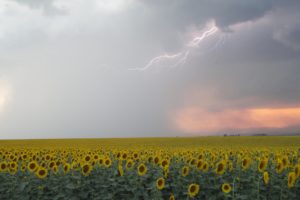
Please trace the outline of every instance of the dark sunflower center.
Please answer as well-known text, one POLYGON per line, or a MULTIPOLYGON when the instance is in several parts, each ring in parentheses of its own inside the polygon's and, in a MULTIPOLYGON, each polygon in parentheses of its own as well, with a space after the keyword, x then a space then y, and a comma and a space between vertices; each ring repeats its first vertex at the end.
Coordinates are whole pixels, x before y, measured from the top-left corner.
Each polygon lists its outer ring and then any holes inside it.
POLYGON ((160 181, 159 179, 158 184, 160 187, 163 183, 163 181, 161 180, 160 181))
POLYGON ((196 187, 193 185, 192 187, 191 185, 190 192, 192 193, 196 191, 196 187))
POLYGON ((83 168, 83 172, 86 173, 89 171, 89 166, 87 165, 86 164, 83 168))
POLYGON ((260 167, 261 170, 264 166, 264 164, 265 163, 261 162, 259 167, 260 167))
POLYGON ((145 168, 144 166, 140 166, 139 170, 140 172, 144 172, 145 168))
POLYGON ((219 172, 223 170, 224 167, 222 163, 218 165, 218 170, 219 172))
POLYGON ((38 174, 42 176, 45 175, 46 171, 45 173, 45 170, 41 170, 38 172, 40 173, 38 174))
POLYGON ((32 164, 31 163, 29 167, 31 168, 29 169, 34 169, 35 168, 35 164, 33 163, 32 164))

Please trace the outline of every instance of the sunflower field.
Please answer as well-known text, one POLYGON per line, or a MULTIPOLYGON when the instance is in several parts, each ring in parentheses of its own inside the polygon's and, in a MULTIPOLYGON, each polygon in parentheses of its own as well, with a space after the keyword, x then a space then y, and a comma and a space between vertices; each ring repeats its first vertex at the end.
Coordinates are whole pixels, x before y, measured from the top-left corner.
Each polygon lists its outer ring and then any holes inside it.
POLYGON ((170 138, 94 139, 37 140, 0 140, 0 200, 20 199, 24 200, 41 199, 55 200, 60 199, 96 199, 100 200, 111 199, 134 199, 138 200, 147 199, 155 200, 164 199, 242 199, 300 199, 300 137, 254 137, 208 137, 186 138, 170 138))

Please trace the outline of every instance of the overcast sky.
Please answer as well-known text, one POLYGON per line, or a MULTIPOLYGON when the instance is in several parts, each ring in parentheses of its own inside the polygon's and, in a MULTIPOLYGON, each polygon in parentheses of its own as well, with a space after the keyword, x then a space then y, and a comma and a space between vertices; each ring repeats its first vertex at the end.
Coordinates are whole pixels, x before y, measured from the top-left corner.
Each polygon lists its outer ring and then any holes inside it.
POLYGON ((235 0, 150 0, 38 0, 0 0, 0 139, 12 138, 119 137, 191 136, 230 133, 255 133, 270 132, 293 133, 300 130, 300 0, 251 0, 247 1, 235 0))

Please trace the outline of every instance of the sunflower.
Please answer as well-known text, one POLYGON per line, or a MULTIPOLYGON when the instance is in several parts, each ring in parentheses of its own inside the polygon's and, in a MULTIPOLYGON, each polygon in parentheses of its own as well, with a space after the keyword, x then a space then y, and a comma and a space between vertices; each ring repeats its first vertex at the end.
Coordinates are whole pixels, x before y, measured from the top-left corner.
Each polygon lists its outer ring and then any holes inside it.
POLYGON ((45 158, 46 161, 48 161, 52 158, 51 157, 50 155, 46 155, 45 158))
POLYGON ((126 160, 127 156, 128 156, 126 152, 123 153, 121 158, 123 159, 121 160, 126 160))
POLYGON ((127 159, 126 165, 126 169, 129 170, 133 168, 134 164, 133 160, 129 159, 128 161, 127 159))
POLYGON ((94 155, 93 159, 96 161, 98 161, 99 157, 98 155, 94 155))
POLYGON ((58 173, 58 169, 57 165, 55 165, 51 168, 54 174, 57 174, 58 173))
POLYGON ((284 156, 282 159, 283 168, 286 168, 289 164, 289 160, 287 156, 284 156))
POLYGON ((26 164, 24 163, 22 163, 22 165, 20 169, 22 172, 25 172, 27 168, 26 164))
POLYGON ((133 154, 133 158, 136 159, 138 159, 139 155, 137 152, 134 152, 133 154))
POLYGON ((169 165, 169 161, 167 159, 163 159, 165 160, 162 160, 161 165, 162 168, 167 168, 169 165))
POLYGON ((86 163, 82 165, 82 167, 81 171, 84 176, 88 176, 92 170, 92 166, 88 163, 86 163))
POLYGON ((72 166, 68 163, 65 163, 63 169, 65 174, 69 172, 71 167, 72 166))
POLYGON ((154 159, 154 163, 157 164, 160 162, 160 157, 158 156, 157 155, 154 159))
POLYGON ((90 162, 91 160, 91 156, 90 155, 86 155, 84 159, 85 162, 90 162))
POLYGON ((104 158, 102 157, 100 157, 98 163, 100 164, 98 165, 103 165, 104 161, 104 158))
POLYGON ((182 176, 185 177, 189 174, 189 167, 188 166, 184 166, 182 169, 182 176))
POLYGON ((48 168, 53 168, 54 165, 55 167, 56 163, 53 161, 51 161, 48 166, 50 167, 48 168))
POLYGON ((189 163, 191 165, 196 165, 197 164, 197 160, 194 158, 192 158, 189 163))
POLYGON ((119 163, 118 166, 118 176, 123 176, 124 175, 124 171, 121 163, 119 163))
POLYGON ((277 163, 276 168, 275 168, 277 173, 279 174, 282 173, 282 172, 284 168, 283 164, 281 160, 280 159, 277 163))
POLYGON ((48 174, 48 170, 45 168, 40 166, 40 168, 39 166, 35 173, 37 177, 41 179, 45 178, 48 174))
POLYGON ((221 187, 223 192, 225 193, 229 193, 232 189, 229 183, 225 183, 221 185, 223 186, 221 187))
POLYGON ((175 200, 175 197, 172 193, 169 198, 169 200, 175 200))
POLYGON ((290 188, 294 187, 296 179, 296 175, 295 172, 289 172, 288 175, 288 187, 290 188))
POLYGON ((112 162, 110 158, 106 158, 104 161, 105 168, 106 166, 107 168, 111 166, 112 162))
POLYGON ((300 175, 300 165, 299 163, 296 167, 295 165, 294 171, 296 175, 296 177, 299 177, 300 175))
POLYGON ((18 166, 16 162, 13 161, 9 163, 8 166, 9 166, 8 169, 9 173, 13 175, 17 173, 18 169, 18 166))
POLYGON ((37 170, 38 166, 37 162, 35 161, 31 161, 28 165, 27 167, 30 172, 33 172, 37 170))
POLYGON ((191 197, 195 197, 199 192, 199 188, 200 188, 198 184, 193 184, 195 183, 191 184, 188 186, 188 195, 191 197))
POLYGON ((251 163, 251 159, 249 157, 245 157, 242 161, 242 166, 243 170, 247 170, 249 167, 251 163))
POLYGON ((18 164, 17 163, 13 161, 14 162, 10 162, 9 164, 9 168, 13 170, 17 170, 18 166, 18 164))
POLYGON ((206 162, 205 161, 202 167, 203 172, 208 172, 209 168, 209 164, 206 162))
POLYGON ((266 185, 269 183, 269 174, 266 170, 263 174, 263 180, 266 185))
POLYGON ((258 171, 260 172, 264 172, 267 166, 268 160, 266 159, 261 159, 258 165, 258 171))
POLYGON ((156 180, 156 185, 157 189, 162 190, 165 186, 165 179, 162 177, 156 180))
POLYGON ((226 163, 223 159, 223 161, 220 161, 217 165, 216 169, 215 170, 216 174, 220 175, 224 174, 224 173, 226 169, 226 163))
POLYGON ((143 163, 139 165, 138 168, 138 172, 139 176, 141 176, 145 175, 147 171, 147 168, 143 163))
POLYGON ((202 170, 202 169, 204 162, 201 158, 200 160, 198 160, 197 164, 197 168, 198 170, 202 170))

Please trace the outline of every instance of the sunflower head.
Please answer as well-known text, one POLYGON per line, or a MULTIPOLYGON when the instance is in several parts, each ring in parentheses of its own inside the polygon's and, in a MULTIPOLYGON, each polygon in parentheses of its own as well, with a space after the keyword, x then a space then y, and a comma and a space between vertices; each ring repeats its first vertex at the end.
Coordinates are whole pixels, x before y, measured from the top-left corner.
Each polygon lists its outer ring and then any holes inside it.
POLYGON ((134 164, 133 160, 129 159, 131 160, 127 160, 126 165, 126 169, 129 170, 133 168, 134 164))
POLYGON ((182 176, 185 177, 189 174, 189 167, 188 166, 184 166, 182 169, 182 176))
POLYGON ((139 176, 141 176, 145 175, 147 171, 147 166, 146 168, 145 163, 144 165, 143 163, 139 165, 138 168, 138 172, 139 176))
POLYGON ((296 175, 296 177, 299 177, 300 175, 300 164, 298 164, 297 166, 296 164, 294 171, 296 175))
POLYGON ((263 174, 263 180, 266 185, 269 183, 269 174, 266 170, 263 174))
POLYGON ((63 169, 65 174, 69 172, 71 168, 71 165, 69 163, 65 163, 63 169))
POLYGON ((242 161, 242 166, 243 170, 247 170, 250 166, 251 162, 251 159, 249 157, 245 157, 242 161))
POLYGON ((262 159, 259 161, 258 168, 259 173, 260 172, 264 172, 267 166, 268 160, 264 159, 262 159))
POLYGON ((28 167, 27 167, 30 172, 33 172, 37 170, 38 166, 37 162, 33 161, 31 161, 28 165, 28 167))
POLYGON ((155 164, 157 164, 161 161, 160 160, 159 156, 156 156, 153 161, 154 161, 155 164))
POLYGON ((197 164, 197 168, 198 170, 202 170, 202 169, 204 162, 201 158, 200 160, 198 160, 197 164))
POLYGON ((1 162, 0 165, 0 172, 5 172, 7 169, 7 163, 5 162, 1 162))
POLYGON ((54 174, 57 174, 58 173, 58 169, 57 165, 55 165, 51 168, 54 174))
POLYGON ((175 200, 175 197, 172 193, 169 198, 169 200, 175 200))
POLYGON ((296 179, 296 175, 295 172, 289 172, 288 175, 288 187, 290 188, 294 187, 296 179))
POLYGON ((118 176, 123 176, 124 175, 124 171, 121 163, 119 163, 118 166, 118 176))
POLYGON ((48 170, 45 168, 41 166, 39 167, 38 168, 35 173, 38 178, 43 179, 46 177, 47 177, 48 173, 48 170))
POLYGON ((162 159, 161 166, 163 168, 164 168, 168 167, 169 163, 170 162, 166 159, 164 159, 163 161, 162 159))
POLYGON ((275 167, 277 173, 279 174, 282 173, 282 172, 284 168, 282 161, 279 160, 276 165, 276 169, 275 167))
POLYGON ((222 188, 221 186, 222 192, 227 193, 229 193, 232 189, 229 183, 226 183, 222 184, 222 188))
POLYGON ((91 156, 90 155, 86 155, 84 159, 85 162, 87 162, 91 161, 91 156))
POLYGON ((81 171, 84 176, 88 176, 92 170, 92 166, 88 163, 86 163, 82 165, 81 171))
POLYGON ((203 172, 208 172, 209 168, 209 166, 208 162, 204 162, 203 166, 202 167, 203 172))
POLYGON ((49 168, 54 168, 52 167, 56 165, 57 164, 53 161, 52 160, 49 164, 49 168))
POLYGON ((13 161, 14 162, 10 162, 9 164, 9 168, 13 170, 17 170, 18 166, 18 164, 17 163, 13 161))
POLYGON ((286 168, 289 164, 289 160, 288 156, 284 156, 282 159, 283 168, 286 168))
POLYGON ((193 184, 195 183, 191 184, 188 186, 188 195, 191 197, 195 197, 199 192, 200 186, 197 184, 193 184))
POLYGON ((216 174, 220 175, 224 174, 224 173, 226 169, 226 163, 223 159, 223 161, 220 161, 217 165, 215 170, 216 174))
POLYGON ((157 189, 162 190, 165 186, 165 179, 162 177, 156 180, 156 185, 157 189))
POLYGON ((112 162, 110 158, 106 158, 104 161, 105 168, 106 166, 107 168, 111 166, 112 162))

